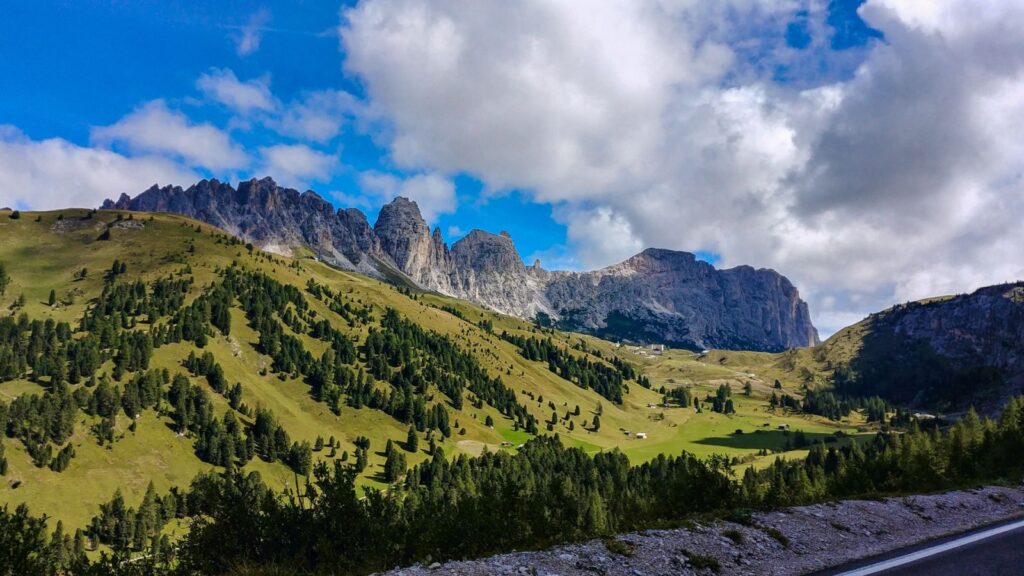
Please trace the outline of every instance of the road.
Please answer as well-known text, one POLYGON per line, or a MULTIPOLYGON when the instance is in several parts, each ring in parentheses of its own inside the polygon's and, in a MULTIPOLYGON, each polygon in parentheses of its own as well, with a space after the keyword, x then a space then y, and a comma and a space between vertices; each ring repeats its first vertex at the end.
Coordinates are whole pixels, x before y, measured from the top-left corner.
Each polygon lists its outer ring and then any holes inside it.
POLYGON ((850 564, 816 574, 816 576, 980 576, 1024 575, 1024 520, 1016 520, 898 551, 879 557, 850 564))

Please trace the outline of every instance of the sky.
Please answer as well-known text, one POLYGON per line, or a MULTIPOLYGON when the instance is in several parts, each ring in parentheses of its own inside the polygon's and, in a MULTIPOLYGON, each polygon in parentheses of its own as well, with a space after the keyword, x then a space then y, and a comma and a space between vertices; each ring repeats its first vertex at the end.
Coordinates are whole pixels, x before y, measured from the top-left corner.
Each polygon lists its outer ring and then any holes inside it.
POLYGON ((539 258, 546 268, 583 270, 613 264, 647 247, 688 250, 724 268, 743 264, 777 269, 797 284, 824 336, 894 303, 1024 278, 1024 0, 520 0, 385 0, 258 2, 0 1, 0 205, 30 210, 97 205, 105 198, 137 193, 155 183, 186 186, 203 177, 236 182, 269 175, 282 185, 316 191, 337 206, 363 208, 372 222, 381 206, 397 195, 410 196, 450 243, 474 228, 510 232, 528 264, 539 258))

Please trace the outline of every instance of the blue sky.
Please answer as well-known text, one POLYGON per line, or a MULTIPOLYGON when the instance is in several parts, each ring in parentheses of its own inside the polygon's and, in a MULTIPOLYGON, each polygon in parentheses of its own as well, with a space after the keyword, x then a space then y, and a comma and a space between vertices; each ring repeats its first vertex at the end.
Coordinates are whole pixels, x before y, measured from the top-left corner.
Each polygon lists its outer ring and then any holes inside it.
POLYGON ((1024 140, 1013 127, 1024 120, 1024 60, 1016 56, 1024 39, 1024 3, 1019 0, 716 0, 676 3, 605 0, 580 8, 578 0, 473 1, 357 0, 350 2, 61 2, 5 2, 0 34, 0 204, 27 208, 96 205, 106 197, 137 193, 155 182, 186 185, 203 176, 232 181, 268 174, 284 185, 313 189, 336 205, 361 207, 373 221, 381 205, 400 193, 412 197, 450 242, 473 228, 510 231, 526 261, 539 257, 548 268, 586 269, 612 264, 651 246, 695 252, 721 266, 773 267, 795 281, 824 334, 892 303, 1024 277, 1019 220, 1024 217, 1024 140))
MULTIPOLYGON (((225 2, 207 3, 147 1, 131 3, 94 1, 12 3, 0 28, 0 74, 7 86, 0 101, 0 123, 14 125, 32 140, 59 137, 84 146, 89 144, 92 127, 111 125, 141 104, 163 98, 170 108, 184 112, 192 122, 229 126, 234 111, 205 103, 195 88, 196 79, 213 69, 230 70, 241 80, 269 76, 272 94, 284 103, 321 90, 343 90, 361 99, 368 97, 359 78, 343 72, 337 29, 344 5, 327 2, 225 2), (259 45, 243 50, 240 43, 248 27, 259 36, 259 45)), ((553 218, 551 205, 532 202, 530 194, 513 189, 495 196, 482 194, 483 182, 466 172, 451 175, 458 200, 457 210, 438 215, 434 222, 450 242, 473 228, 510 231, 525 258, 541 257, 562 266, 579 267, 566 240, 566 226, 553 218)), ((360 174, 371 170, 401 175, 373 133, 347 128, 335 140, 318 143, 317 150, 339 153, 341 163, 328 178, 312 178, 303 182, 340 206, 362 193, 360 174), (329 194, 334 190, 345 192, 341 199, 329 194)), ((869 33, 853 9, 859 2, 840 1, 829 8, 830 18, 844 26, 843 48, 863 44, 869 33)), ((256 125, 231 132, 235 140, 247 148, 295 140, 256 125)), ((786 42, 803 50, 811 47, 806 10, 797 10, 786 30, 786 42)), ((243 170, 229 174, 199 167, 199 175, 224 178, 258 176, 258 172, 243 170)), ((376 196, 359 205, 373 219, 382 199, 376 196)), ((690 249, 709 261, 718 260, 715 252, 696 245, 690 249)))
MULTIPOLYGON (((7 79, 0 102, 0 124, 11 124, 34 140, 57 137, 88 146, 92 127, 113 124, 142 103, 162 98, 197 123, 210 122, 221 127, 230 123, 233 111, 203 102, 195 87, 196 79, 213 69, 230 69, 241 80, 269 75, 274 96, 286 102, 320 90, 341 90, 365 98, 359 79, 343 73, 337 33, 342 4, 327 2, 226 2, 206 3, 149 1, 133 3, 92 1, 76 2, 12 3, 0 25, 0 77, 7 79), (259 27, 260 45, 248 54, 239 54, 239 43, 246 27, 259 27)), ((531 202, 529 196, 514 190, 497 197, 482 198, 480 181, 467 174, 453 174, 459 209, 439 216, 432 224, 440 227, 447 240, 453 241, 471 229, 506 230, 513 234, 524 257, 556 254, 571 266, 573 261, 564 248, 565 227, 552 219, 551 206, 531 202)), ((351 197, 361 195, 360 173, 370 170, 401 174, 389 160, 387 148, 375 143, 374 135, 348 128, 335 140, 317 145, 319 151, 339 151, 342 161, 329 178, 302 182, 341 207, 350 203, 329 194, 336 189, 351 197)), ((236 141, 249 148, 281 142, 299 141, 256 126, 232 132, 236 141)), ((231 179, 264 175, 253 170, 227 174, 199 168, 199 175, 231 179)), ((376 196, 359 205, 373 222, 383 199, 376 196)))

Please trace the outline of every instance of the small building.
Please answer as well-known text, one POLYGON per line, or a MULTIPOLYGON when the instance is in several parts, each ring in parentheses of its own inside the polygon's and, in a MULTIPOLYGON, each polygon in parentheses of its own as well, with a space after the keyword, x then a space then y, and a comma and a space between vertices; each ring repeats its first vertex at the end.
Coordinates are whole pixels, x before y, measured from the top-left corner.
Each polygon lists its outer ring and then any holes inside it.
POLYGON ((646 439, 647 437, 647 433, 643 432, 637 432, 635 436, 638 439, 646 439))
POLYGON ((778 426, 778 429, 784 431, 788 431, 790 428, 789 424, 782 424, 778 426))

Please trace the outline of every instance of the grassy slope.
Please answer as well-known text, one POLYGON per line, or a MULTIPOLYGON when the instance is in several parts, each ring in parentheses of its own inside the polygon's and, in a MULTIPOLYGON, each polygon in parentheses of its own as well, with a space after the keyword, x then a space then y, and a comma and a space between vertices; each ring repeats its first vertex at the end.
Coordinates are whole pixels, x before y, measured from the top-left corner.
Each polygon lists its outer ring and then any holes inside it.
MULTIPOLYGON (((686 449, 703 456, 718 453, 747 456, 762 448, 780 449, 786 440, 778 431, 733 436, 733 430, 775 429, 780 422, 811 432, 831 433, 837 426, 819 419, 768 414, 765 401, 776 372, 794 394, 800 383, 792 372, 775 368, 779 355, 727 353, 725 362, 702 360, 678 350, 659 358, 641 356, 592 337, 561 333, 551 336, 567 343, 583 342, 607 354, 616 353, 641 366, 657 387, 690 384, 702 393, 727 381, 735 387, 738 415, 726 416, 683 409, 648 408, 660 401, 660 394, 634 386, 619 407, 550 373, 545 365, 524 360, 512 345, 476 326, 483 318, 493 321, 495 333, 507 330, 525 334, 537 331, 530 323, 486 311, 467 303, 428 293, 415 300, 374 279, 333 269, 312 259, 299 259, 299 269, 239 248, 217 243, 210 227, 176 216, 135 214, 145 229, 113 229, 111 241, 95 240, 115 214, 101 211, 94 220, 79 220, 86 211, 67 210, 63 224, 56 225, 58 213, 25 213, 16 222, 0 211, 0 261, 5 262, 14 282, 0 301, 0 313, 8 313, 8 305, 23 292, 29 317, 70 321, 73 326, 102 285, 102 274, 116 258, 128 263, 126 278, 152 280, 191 264, 197 292, 216 277, 216 269, 237 260, 302 288, 310 277, 360 302, 393 307, 423 326, 447 334, 517 392, 526 391, 544 399, 539 403, 520 393, 518 398, 540 421, 549 419, 553 401, 560 416, 578 405, 582 408, 573 432, 560 423, 555 429, 567 443, 592 451, 619 447, 635 461, 686 449), (754 398, 738 396, 745 375, 756 372, 754 398), (585 430, 581 423, 589 420, 600 403, 602 427, 598 433, 585 430), (646 441, 625 436, 623 430, 648 432, 646 441), (62 303, 52 308, 45 303, 51 288, 62 303), (90 272, 85 280, 75 281, 73 274, 84 266, 90 272), (436 307, 458 307, 465 321, 436 307), (191 242, 197 247, 192 255, 186 249, 191 242)), ((34 510, 63 520, 70 526, 82 526, 120 486, 130 504, 137 504, 151 479, 159 490, 187 483, 197 472, 212 468, 194 456, 190 439, 177 437, 168 426, 168 419, 149 411, 139 421, 135 432, 127 431, 128 421, 122 417, 118 426, 126 435, 110 449, 97 446, 84 416, 73 440, 77 453, 69 469, 60 474, 33 467, 18 440, 5 439, 11 468, 0 484, 0 502, 28 502, 34 510)), ((253 348, 257 338, 236 309, 230 337, 214 337, 207 347, 223 367, 229 382, 243 382, 245 404, 269 407, 296 441, 335 436, 350 453, 355 436, 366 435, 373 441, 370 467, 361 482, 380 486, 374 478, 384 464, 380 452, 388 438, 404 442, 407 427, 378 411, 343 408, 340 417, 312 399, 304 382, 258 373, 270 361, 253 348)), ((467 434, 455 434, 442 445, 449 454, 501 449, 503 440, 518 444, 529 438, 491 408, 477 410, 469 406, 451 416, 467 434), (494 430, 482 424, 489 414, 496 422, 494 430)), ((178 343, 157 349, 152 365, 183 372, 180 363, 192 348, 178 343)), ((295 479, 284 466, 254 460, 249 467, 260 472, 273 486, 292 486, 295 479)), ((38 385, 26 381, 0 382, 0 399, 42 390, 38 385)), ((313 297, 308 299, 320 315, 340 321, 313 297)), ((308 349, 318 354, 323 344, 303 337, 308 349)), ((227 402, 211 393, 221 413, 227 402)), ((412 465, 427 456, 422 453, 408 457, 412 465)))

